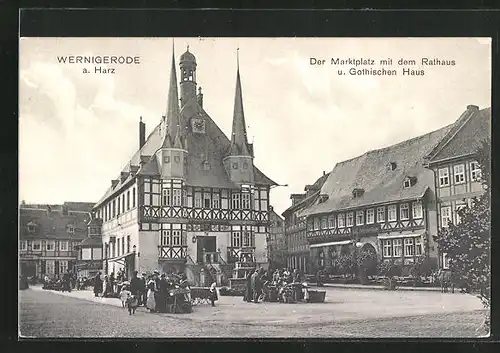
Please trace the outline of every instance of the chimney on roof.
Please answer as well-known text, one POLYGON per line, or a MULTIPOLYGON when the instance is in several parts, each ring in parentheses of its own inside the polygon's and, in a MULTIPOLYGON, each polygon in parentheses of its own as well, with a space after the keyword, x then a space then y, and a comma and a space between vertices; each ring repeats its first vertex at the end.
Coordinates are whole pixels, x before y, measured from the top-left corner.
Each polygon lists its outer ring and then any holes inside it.
POLYGON ((479 109, 479 107, 475 105, 468 105, 467 108, 467 110, 474 111, 478 111, 479 109))
POLYGON ((140 117, 139 128, 139 149, 140 149, 144 146, 145 142, 145 123, 142 122, 142 117, 140 117))
POLYGON ((52 211, 51 206, 49 205, 46 206, 47 215, 50 216, 52 211))
POLYGON ((326 174, 326 171, 323 171, 323 176, 327 175, 326 174))

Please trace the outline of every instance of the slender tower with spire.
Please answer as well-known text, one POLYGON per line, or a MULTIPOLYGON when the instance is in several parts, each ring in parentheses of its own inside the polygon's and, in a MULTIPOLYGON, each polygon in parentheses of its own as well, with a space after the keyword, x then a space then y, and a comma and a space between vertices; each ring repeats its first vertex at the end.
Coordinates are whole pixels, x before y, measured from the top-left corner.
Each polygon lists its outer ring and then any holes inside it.
POLYGON ((184 180, 185 176, 185 169, 184 160, 188 153, 184 146, 184 141, 183 130, 181 127, 181 118, 179 106, 179 97, 177 85, 177 79, 175 61, 175 55, 174 44, 172 44, 172 60, 167 104, 166 115, 166 127, 162 142, 161 148, 156 152, 157 162, 161 170, 161 175, 163 179, 179 178, 184 180))
POLYGON ((224 160, 225 167, 230 177, 231 181, 238 185, 247 184, 253 184, 254 180, 253 155, 253 146, 248 143, 244 113, 241 83, 239 68, 239 48, 237 51, 237 70, 235 94, 235 98, 232 127, 231 143, 228 155, 224 160))

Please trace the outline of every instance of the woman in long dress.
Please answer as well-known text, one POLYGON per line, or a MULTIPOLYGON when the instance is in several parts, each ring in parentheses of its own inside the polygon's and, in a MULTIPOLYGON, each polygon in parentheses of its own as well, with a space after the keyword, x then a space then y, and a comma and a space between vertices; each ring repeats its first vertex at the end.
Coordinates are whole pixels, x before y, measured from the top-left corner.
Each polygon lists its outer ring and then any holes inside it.
POLYGON ((149 312, 154 312, 155 310, 156 305, 155 298, 155 292, 157 291, 156 286, 154 279, 150 278, 147 284, 148 294, 147 292, 147 296, 146 307, 151 311, 149 312))

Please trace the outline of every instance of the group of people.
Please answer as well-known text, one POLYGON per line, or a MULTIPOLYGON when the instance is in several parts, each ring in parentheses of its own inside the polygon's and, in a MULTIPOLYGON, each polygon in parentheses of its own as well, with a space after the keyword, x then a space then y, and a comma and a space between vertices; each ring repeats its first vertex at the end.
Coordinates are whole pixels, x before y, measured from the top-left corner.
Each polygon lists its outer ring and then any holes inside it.
POLYGON ((243 299, 248 302, 258 303, 262 301, 272 301, 270 290, 270 288, 276 288, 276 300, 284 299, 286 286, 292 284, 300 284, 300 286, 296 285, 297 293, 294 293, 294 298, 300 298, 307 297, 307 293, 302 294, 302 283, 304 279, 302 274, 296 269, 292 270, 284 268, 285 269, 276 269, 270 276, 270 272, 262 268, 256 269, 253 273, 249 273, 247 277, 247 282, 245 294, 243 299), (300 288, 300 294, 298 291, 300 288))
POLYGON ((77 276, 72 271, 68 269, 67 271, 62 274, 59 274, 52 278, 51 278, 46 274, 43 279, 43 288, 59 290, 64 291, 71 292, 72 289, 75 289, 77 282, 77 276))

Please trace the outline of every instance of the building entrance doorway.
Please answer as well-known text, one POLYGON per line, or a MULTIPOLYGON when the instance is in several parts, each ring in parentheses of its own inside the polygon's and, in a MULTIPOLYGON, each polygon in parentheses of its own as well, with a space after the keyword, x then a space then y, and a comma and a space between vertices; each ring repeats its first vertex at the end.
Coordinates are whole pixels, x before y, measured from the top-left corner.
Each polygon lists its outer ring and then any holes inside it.
POLYGON ((216 236, 197 236, 197 263, 213 262, 217 262, 216 249, 216 236))
POLYGON ((21 275, 25 277, 32 277, 36 276, 36 263, 33 261, 28 261, 26 262, 22 262, 21 265, 21 275))

